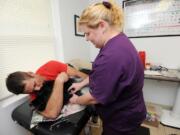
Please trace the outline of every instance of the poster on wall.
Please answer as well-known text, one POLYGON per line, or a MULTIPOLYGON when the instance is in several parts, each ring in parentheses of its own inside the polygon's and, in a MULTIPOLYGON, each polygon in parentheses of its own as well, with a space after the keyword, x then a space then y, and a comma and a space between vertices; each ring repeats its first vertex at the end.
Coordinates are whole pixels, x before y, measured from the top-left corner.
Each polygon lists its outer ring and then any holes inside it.
POLYGON ((180 36, 180 0, 124 0, 122 6, 123 6, 125 22, 124 32, 128 35, 128 37, 134 38, 147 37, 171 36, 180 36))

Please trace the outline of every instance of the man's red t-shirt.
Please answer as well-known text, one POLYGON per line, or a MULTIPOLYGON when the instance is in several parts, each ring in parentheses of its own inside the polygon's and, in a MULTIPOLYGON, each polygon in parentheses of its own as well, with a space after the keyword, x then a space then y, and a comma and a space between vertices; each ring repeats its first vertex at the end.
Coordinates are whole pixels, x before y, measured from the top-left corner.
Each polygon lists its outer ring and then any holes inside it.
MULTIPOLYGON (((36 74, 40 75, 44 77, 45 77, 46 80, 55 80, 58 74, 62 72, 67 72, 67 64, 62 63, 58 61, 56 61, 52 60, 48 62, 41 66, 36 72, 36 74)), ((32 93, 31 95, 30 93, 30 99, 31 101, 35 99, 36 97, 36 95, 32 93)))

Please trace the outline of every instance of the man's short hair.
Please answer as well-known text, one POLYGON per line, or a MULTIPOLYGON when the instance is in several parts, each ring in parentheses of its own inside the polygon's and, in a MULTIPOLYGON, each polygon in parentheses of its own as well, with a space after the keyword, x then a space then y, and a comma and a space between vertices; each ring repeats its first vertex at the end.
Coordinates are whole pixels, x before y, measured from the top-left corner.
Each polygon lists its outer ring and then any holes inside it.
POLYGON ((6 79, 6 85, 9 91, 15 94, 20 94, 24 92, 24 86, 23 81, 27 79, 27 74, 26 72, 19 71, 9 74, 7 78, 6 79))

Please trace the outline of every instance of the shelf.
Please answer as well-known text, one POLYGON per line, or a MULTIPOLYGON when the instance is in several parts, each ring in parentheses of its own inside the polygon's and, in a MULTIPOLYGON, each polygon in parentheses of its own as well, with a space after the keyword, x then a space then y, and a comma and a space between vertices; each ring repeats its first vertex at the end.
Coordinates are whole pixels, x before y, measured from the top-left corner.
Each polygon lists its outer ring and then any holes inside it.
POLYGON ((163 109, 163 113, 161 119, 161 123, 163 123, 165 125, 173 127, 180 128, 180 72, 177 70, 160 71, 152 71, 152 72, 149 70, 145 70, 145 79, 159 80, 162 81, 176 82, 179 83, 179 87, 178 87, 176 96, 172 111, 164 110, 163 109))

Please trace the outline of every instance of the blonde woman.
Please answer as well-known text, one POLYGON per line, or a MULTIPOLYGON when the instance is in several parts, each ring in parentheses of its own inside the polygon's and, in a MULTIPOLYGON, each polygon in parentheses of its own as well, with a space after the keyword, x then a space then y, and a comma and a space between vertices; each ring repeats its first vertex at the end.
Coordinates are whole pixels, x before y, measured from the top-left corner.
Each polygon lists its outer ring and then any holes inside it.
POLYGON ((87 85, 89 85, 90 89, 88 93, 82 96, 78 96, 74 94, 70 101, 71 103, 86 104, 95 104, 96 110, 103 122, 103 135, 135 135, 136 131, 142 122, 145 118, 146 114, 146 110, 142 91, 144 80, 144 70, 136 49, 127 37, 122 31, 124 21, 122 9, 112 1, 107 2, 103 1, 103 2, 92 5, 88 7, 83 11, 79 21, 79 28, 85 35, 86 40, 92 42, 96 48, 100 49, 99 53, 94 61, 91 74, 83 81, 79 83, 74 83, 71 87, 74 92, 78 90, 87 85))

